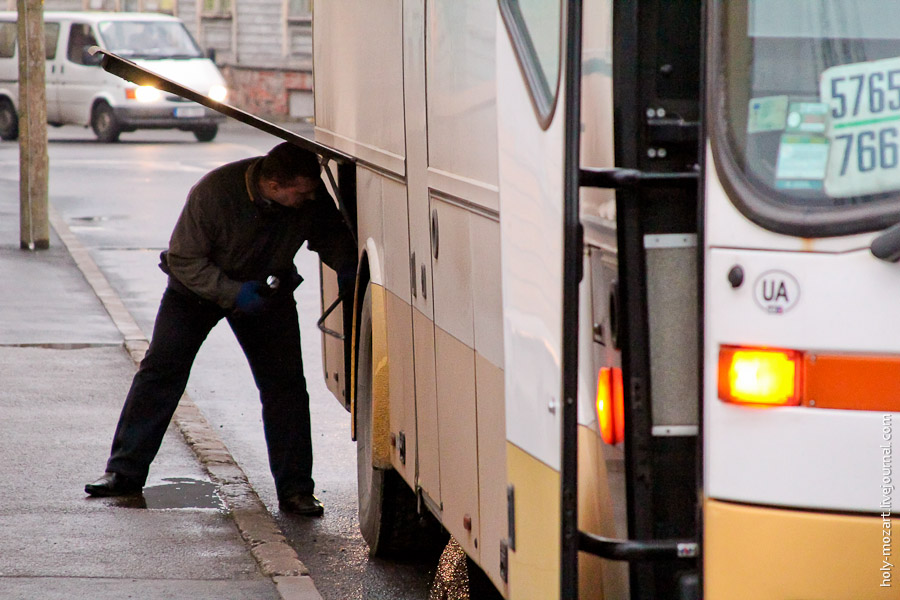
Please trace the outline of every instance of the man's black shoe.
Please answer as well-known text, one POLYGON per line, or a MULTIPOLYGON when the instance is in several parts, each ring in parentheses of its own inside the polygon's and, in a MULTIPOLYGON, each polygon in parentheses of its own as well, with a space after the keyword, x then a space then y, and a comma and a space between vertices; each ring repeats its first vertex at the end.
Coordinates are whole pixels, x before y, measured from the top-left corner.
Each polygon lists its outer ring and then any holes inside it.
POLYGON ((298 494, 279 500, 279 506, 282 511, 304 516, 313 516, 317 517, 324 515, 324 506, 313 494, 304 495, 298 494))
POLYGON ((140 494, 142 490, 141 484, 120 474, 112 472, 106 472, 104 475, 92 483, 87 484, 84 489, 85 493, 91 496, 108 497, 123 496, 140 494))

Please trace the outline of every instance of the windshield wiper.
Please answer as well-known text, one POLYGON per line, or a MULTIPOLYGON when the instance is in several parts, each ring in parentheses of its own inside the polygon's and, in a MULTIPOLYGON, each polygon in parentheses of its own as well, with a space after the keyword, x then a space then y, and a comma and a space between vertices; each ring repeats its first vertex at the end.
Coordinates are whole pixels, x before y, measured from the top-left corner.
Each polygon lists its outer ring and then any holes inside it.
POLYGON ((873 255, 878 258, 890 262, 896 262, 900 261, 900 222, 885 230, 873 240, 870 249, 873 255))

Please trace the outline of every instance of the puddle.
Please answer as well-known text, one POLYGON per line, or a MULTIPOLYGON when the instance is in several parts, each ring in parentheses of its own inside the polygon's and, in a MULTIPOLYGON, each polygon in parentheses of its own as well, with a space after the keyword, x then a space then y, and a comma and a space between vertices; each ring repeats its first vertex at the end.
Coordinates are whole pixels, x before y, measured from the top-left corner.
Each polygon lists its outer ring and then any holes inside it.
POLYGON ((190 478, 164 478, 165 484, 145 487, 142 495, 136 496, 115 498, 115 505, 125 508, 168 509, 208 509, 225 510, 224 504, 218 495, 215 484, 190 478))
POLYGON ((89 216, 84 216, 70 217, 70 220, 83 223, 102 222, 113 220, 122 220, 128 218, 126 215, 91 215, 89 216))

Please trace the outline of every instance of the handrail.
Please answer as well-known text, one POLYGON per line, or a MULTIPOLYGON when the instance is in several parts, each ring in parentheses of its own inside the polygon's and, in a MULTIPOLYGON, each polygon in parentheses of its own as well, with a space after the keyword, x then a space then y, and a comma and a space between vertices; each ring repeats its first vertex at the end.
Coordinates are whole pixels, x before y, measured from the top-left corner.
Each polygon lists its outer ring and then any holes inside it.
POLYGON ((606 559, 624 561, 658 560, 675 559, 691 559, 697 557, 699 553, 699 545, 696 541, 687 539, 681 540, 621 540, 602 537, 579 530, 579 549, 583 551, 606 559))
POLYGON ((634 188, 638 187, 653 188, 690 187, 697 184, 699 180, 699 173, 695 171, 681 172, 649 172, 626 168, 580 168, 579 180, 580 186, 611 189, 634 188))
POLYGON ((343 341, 345 338, 344 334, 340 333, 325 326, 324 322, 328 317, 343 300, 343 296, 339 295, 323 313, 316 324, 319 330, 326 334, 343 341))

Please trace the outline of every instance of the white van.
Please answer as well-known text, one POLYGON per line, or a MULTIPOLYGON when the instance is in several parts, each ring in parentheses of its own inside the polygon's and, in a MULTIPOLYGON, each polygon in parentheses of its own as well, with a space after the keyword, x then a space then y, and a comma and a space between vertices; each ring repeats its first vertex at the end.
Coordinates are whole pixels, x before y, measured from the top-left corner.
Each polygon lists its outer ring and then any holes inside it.
MULTIPOLYGON (((92 56, 86 50, 95 45, 128 59, 158 74, 223 102, 227 94, 224 79, 213 62, 206 57, 180 20, 172 16, 141 13, 45 12, 47 120, 53 126, 69 124, 91 126, 100 141, 113 142, 118 140, 120 133, 151 128, 174 128, 193 132, 198 141, 207 142, 213 140, 224 117, 210 109, 148 86, 136 86, 104 71, 99 65, 100 55, 92 56)), ((0 138, 13 141, 18 135, 18 64, 16 12, 0 12, 0 138)))

